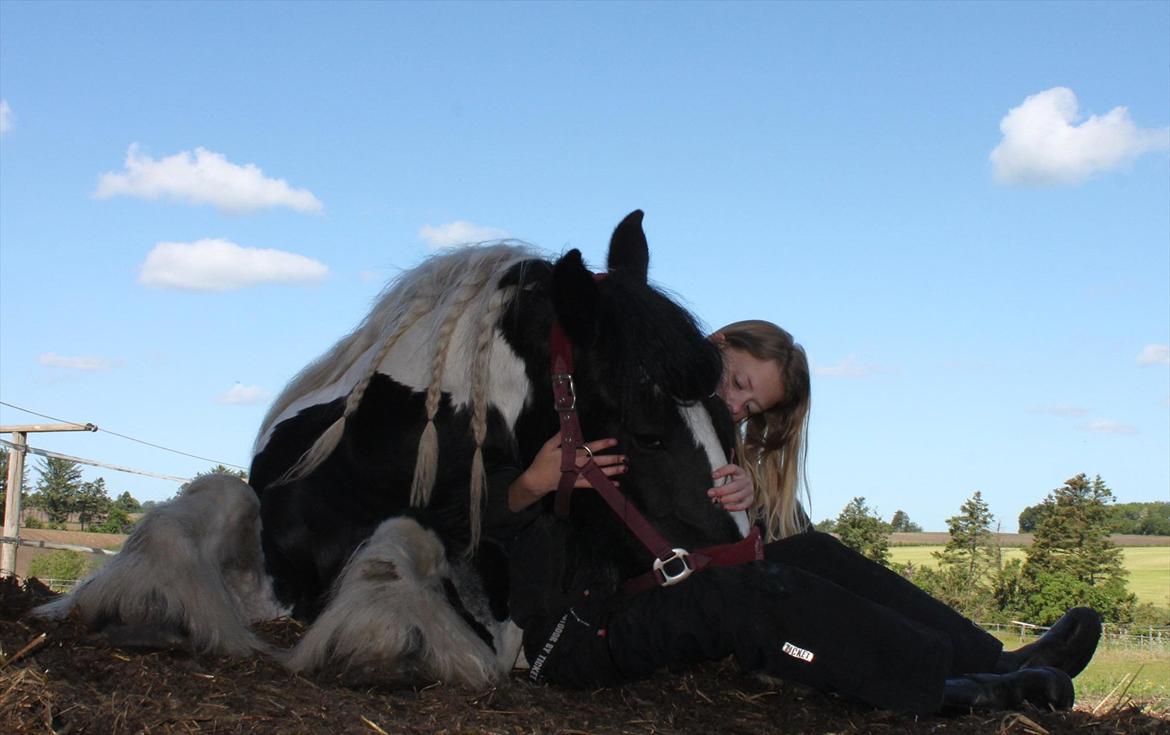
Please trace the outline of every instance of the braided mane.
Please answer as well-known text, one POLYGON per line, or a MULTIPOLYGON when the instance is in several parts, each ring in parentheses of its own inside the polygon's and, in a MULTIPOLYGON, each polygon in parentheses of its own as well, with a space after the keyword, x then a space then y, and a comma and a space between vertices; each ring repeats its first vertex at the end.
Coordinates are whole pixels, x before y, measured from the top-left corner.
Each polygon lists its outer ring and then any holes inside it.
POLYGON ((432 351, 425 401, 427 422, 419 442, 411 491, 411 505, 424 507, 429 501, 435 479, 438 456, 438 441, 434 421, 442 395, 442 380, 449 364, 465 366, 472 416, 471 429, 476 448, 471 469, 470 521, 472 549, 479 537, 481 504, 486 482, 481 448, 486 434, 488 372, 496 322, 515 290, 498 286, 499 279, 517 263, 539 257, 529 246, 514 241, 494 244, 458 247, 434 256, 401 275, 386 288, 362 324, 298 374, 277 398, 263 420, 253 452, 257 453, 276 424, 296 413, 298 401, 332 386, 341 386, 337 396, 346 395, 344 413, 318 436, 306 452, 273 485, 280 485, 302 478, 321 464, 340 443, 347 421, 358 408, 375 372, 393 353, 401 338, 409 331, 421 330, 421 344, 432 351))

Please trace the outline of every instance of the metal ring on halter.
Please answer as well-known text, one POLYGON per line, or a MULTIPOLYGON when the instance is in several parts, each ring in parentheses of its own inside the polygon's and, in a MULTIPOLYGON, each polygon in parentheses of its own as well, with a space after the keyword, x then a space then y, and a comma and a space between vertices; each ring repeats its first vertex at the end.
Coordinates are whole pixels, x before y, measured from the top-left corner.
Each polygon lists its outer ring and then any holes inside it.
POLYGON ((671 586, 684 580, 692 574, 694 570, 688 559, 690 552, 681 548, 675 548, 671 550, 671 555, 665 560, 656 558, 653 563, 652 570, 662 573, 661 586, 671 586), (674 568, 668 568, 667 565, 676 562, 680 563, 674 568))
POLYGON ((583 445, 579 448, 586 452, 587 456, 587 462, 593 460, 594 458, 593 452, 591 450, 587 445, 583 445))

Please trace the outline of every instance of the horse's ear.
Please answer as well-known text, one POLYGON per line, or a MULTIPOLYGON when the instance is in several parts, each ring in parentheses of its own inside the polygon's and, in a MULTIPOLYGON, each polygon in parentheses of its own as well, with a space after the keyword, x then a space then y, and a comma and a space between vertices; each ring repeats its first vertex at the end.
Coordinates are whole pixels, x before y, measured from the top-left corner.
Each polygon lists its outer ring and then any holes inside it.
POLYGON ((644 214, 642 210, 635 210, 625 217, 615 229, 610 242, 607 265, 609 271, 625 273, 643 282, 647 280, 649 256, 648 244, 642 226, 644 214))
POLYGON ((552 296, 555 313, 566 333, 575 343, 582 345, 591 344, 594 334, 598 289, 593 274, 586 268, 579 250, 572 249, 557 261, 554 266, 552 278, 552 296))

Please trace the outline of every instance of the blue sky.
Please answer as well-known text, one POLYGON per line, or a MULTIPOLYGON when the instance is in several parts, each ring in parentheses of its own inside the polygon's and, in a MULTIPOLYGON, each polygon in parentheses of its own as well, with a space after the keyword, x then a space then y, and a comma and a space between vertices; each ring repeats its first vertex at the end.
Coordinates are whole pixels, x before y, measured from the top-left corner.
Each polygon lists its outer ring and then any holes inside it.
MULTIPOLYGON (((244 467, 266 404, 293 374, 360 321, 384 282, 450 238, 512 235, 555 253, 577 246, 599 267, 611 227, 632 208, 645 209, 653 280, 678 296, 712 329, 740 318, 766 318, 787 327, 807 349, 815 372, 808 471, 815 519, 835 516, 853 496, 863 496, 887 519, 899 508, 932 530, 979 489, 1006 530, 1014 530, 1018 512, 1079 471, 1103 476, 1121 501, 1170 500, 1170 3, 808 4, 21 3, 4 0, 0 19, 0 401, 244 467)), ((189 476, 210 464, 101 433, 34 435, 33 446, 169 475, 189 476)), ((174 483, 95 470, 115 493, 126 488, 142 500, 169 497, 174 483)), ((0 424, 27 423, 37 417, 0 405, 0 424)))

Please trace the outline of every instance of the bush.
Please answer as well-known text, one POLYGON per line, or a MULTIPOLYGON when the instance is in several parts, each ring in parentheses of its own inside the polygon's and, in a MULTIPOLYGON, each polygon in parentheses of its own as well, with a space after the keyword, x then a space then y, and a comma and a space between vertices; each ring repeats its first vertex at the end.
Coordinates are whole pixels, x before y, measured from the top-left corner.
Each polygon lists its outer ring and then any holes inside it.
POLYGON ((1170 626, 1170 609, 1158 607, 1149 602, 1136 604, 1132 610, 1132 619, 1129 623, 1137 628, 1150 626, 1155 627, 1161 627, 1170 626))
POLYGON ((29 517, 23 520, 22 527, 29 529, 43 529, 44 525, 37 517, 29 517))
POLYGON ((91 530, 99 533, 122 534, 127 534, 133 529, 133 522, 129 517, 128 513, 122 508, 116 505, 112 506, 107 517, 101 524, 93 526, 91 530))
POLYGON ((72 580, 79 579, 89 573, 91 566, 90 562, 86 555, 79 552, 66 550, 56 550, 33 559, 28 568, 28 576, 43 579, 72 580))

